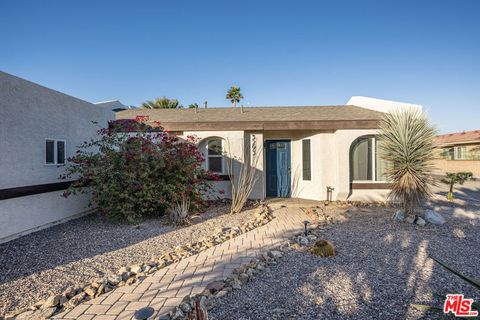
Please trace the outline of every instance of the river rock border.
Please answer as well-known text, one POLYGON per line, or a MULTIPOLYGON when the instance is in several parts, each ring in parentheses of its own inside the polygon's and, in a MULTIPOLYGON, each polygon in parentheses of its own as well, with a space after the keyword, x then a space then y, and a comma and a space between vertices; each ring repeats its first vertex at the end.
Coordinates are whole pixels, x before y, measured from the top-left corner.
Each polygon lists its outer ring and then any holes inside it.
POLYGON ((292 238, 276 248, 260 254, 259 258, 254 258, 247 264, 241 266, 233 270, 232 275, 224 278, 220 281, 214 281, 208 284, 205 290, 199 294, 185 297, 179 306, 168 314, 160 317, 161 320, 208 320, 208 311, 214 308, 216 299, 223 297, 232 291, 242 289, 243 285, 259 276, 263 270, 268 270, 270 265, 274 265, 280 259, 288 252, 294 250, 304 252, 319 239, 321 232, 332 227, 334 223, 334 219, 318 207, 302 208, 302 210, 315 219, 307 230, 307 235, 303 232, 296 233, 292 238))
POLYGON ((258 258, 254 258, 247 264, 233 270, 232 275, 223 279, 209 283, 202 293, 192 296, 186 296, 180 304, 172 311, 168 314, 160 316, 160 319, 165 320, 169 319, 176 320, 208 320, 208 311, 214 307, 216 299, 223 297, 233 290, 239 290, 248 282, 255 279, 263 270, 269 269, 269 266, 276 264, 278 260, 282 258, 286 251, 292 250, 288 242, 277 248, 263 253, 258 258))
POLYGON ((213 235, 205 237, 198 241, 192 242, 186 245, 177 247, 173 250, 164 254, 160 257, 144 263, 121 267, 116 274, 112 274, 96 280, 82 286, 71 286, 61 293, 51 295, 45 300, 38 301, 30 307, 26 309, 18 310, 5 316, 5 320, 16 319, 47 319, 62 312, 72 309, 82 302, 91 300, 118 287, 132 284, 138 281, 143 281, 147 275, 151 274, 160 269, 212 247, 268 223, 274 218, 271 209, 265 204, 261 204, 255 214, 255 218, 239 226, 232 228, 228 227, 216 229, 213 235))

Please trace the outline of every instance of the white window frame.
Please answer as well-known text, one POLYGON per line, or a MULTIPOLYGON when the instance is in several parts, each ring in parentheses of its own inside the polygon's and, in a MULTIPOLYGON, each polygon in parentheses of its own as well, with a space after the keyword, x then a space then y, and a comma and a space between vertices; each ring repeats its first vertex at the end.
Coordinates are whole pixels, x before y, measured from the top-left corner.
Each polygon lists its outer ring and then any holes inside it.
POLYGON ((466 160, 467 158, 467 153, 466 146, 455 146, 454 149, 454 160, 466 160), (462 153, 465 156, 463 157, 462 158, 462 153), (464 150, 464 153, 461 151, 464 150))
MULTIPOLYGON (((372 172, 372 180, 353 180, 352 178, 352 182, 357 183, 388 183, 387 181, 383 180, 377 180, 376 173, 376 152, 377 154, 376 145, 376 140, 377 140, 375 136, 371 136, 367 137, 360 137, 357 139, 361 139, 363 138, 371 140, 372 146, 371 150, 372 164, 372 168, 371 166, 372 172)), ((359 141, 355 141, 356 144, 359 141)))
POLYGON ((67 159, 66 153, 67 147, 66 140, 64 139, 60 139, 46 138, 45 141, 44 148, 45 166, 63 166, 67 163, 66 157, 67 159), (47 141, 52 141, 54 142, 54 146, 53 150, 54 154, 54 158, 53 156, 54 162, 52 163, 47 163, 46 160, 46 145, 47 141), (58 142, 63 142, 64 144, 64 163, 58 163, 58 142))
POLYGON ((221 162, 222 170, 219 172, 211 171, 220 174, 225 174, 225 168, 224 149, 224 140, 221 138, 210 138, 206 140, 205 147, 205 158, 206 170, 210 171, 209 166, 209 159, 210 157, 221 158, 221 162), (209 141, 210 142, 215 140, 220 140, 222 149, 221 151, 221 155, 209 155, 208 150, 209 141))

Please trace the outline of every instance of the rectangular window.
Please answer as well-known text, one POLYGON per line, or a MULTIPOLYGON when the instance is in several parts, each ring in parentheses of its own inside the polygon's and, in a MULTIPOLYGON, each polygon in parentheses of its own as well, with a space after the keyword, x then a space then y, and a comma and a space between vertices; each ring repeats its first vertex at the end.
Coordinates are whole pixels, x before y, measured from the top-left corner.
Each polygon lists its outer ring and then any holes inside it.
POLYGON ((65 141, 57 141, 57 164, 65 164, 65 141))
POLYGON ((306 140, 302 140, 302 166, 303 180, 307 180, 310 181, 311 179, 311 140, 309 139, 304 139, 306 140))
POLYGON ((467 158, 466 155, 466 146, 458 146, 456 147, 455 148, 455 160, 465 160, 467 158))
POLYGON ((65 140, 47 139, 46 138, 45 150, 45 157, 46 155, 45 162, 46 164, 57 165, 61 165, 65 164, 66 156, 65 140))
POLYGON ((55 141, 53 140, 46 140, 46 164, 55 164, 55 141))

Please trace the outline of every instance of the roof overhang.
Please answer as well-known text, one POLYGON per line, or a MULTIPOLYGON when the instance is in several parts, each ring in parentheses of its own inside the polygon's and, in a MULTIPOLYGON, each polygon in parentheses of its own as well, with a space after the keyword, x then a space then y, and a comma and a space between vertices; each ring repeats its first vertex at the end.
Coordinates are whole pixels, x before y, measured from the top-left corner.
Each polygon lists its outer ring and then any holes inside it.
POLYGON ((480 144, 480 140, 474 140, 470 141, 465 141, 447 142, 440 142, 436 144, 441 147, 445 147, 459 145, 465 145, 480 144))
POLYGON ((327 121, 251 121, 247 122, 235 121, 205 122, 162 122, 161 126, 170 131, 219 131, 242 130, 274 131, 289 130, 331 130, 354 129, 379 129, 379 120, 329 120, 327 121))

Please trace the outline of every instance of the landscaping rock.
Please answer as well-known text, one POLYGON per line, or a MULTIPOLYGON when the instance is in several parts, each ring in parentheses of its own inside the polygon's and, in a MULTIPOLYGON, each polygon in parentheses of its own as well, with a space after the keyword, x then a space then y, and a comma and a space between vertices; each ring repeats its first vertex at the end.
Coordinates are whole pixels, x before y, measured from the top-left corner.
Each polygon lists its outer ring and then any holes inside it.
POLYGON ((405 220, 406 216, 405 211, 401 209, 399 210, 398 210, 392 215, 392 219, 396 221, 403 222, 405 220))
POLYGON ((438 225, 442 225, 446 222, 443 216, 439 213, 429 209, 427 210, 426 211, 424 217, 427 222, 438 225))
POLYGON ((245 273, 241 273, 238 278, 239 278, 239 281, 243 284, 247 283, 249 279, 248 275, 245 273))
POLYGON ((66 306, 69 310, 70 309, 76 306, 85 298, 86 294, 85 292, 81 292, 73 297, 67 302, 66 306))
POLYGON ((60 301, 61 295, 52 295, 46 300, 42 307, 44 309, 51 308, 49 307, 54 307, 58 306, 60 301))
POLYGON ((297 240, 299 244, 303 246, 308 245, 309 241, 310 240, 306 237, 301 236, 297 238, 299 239, 297 240))
POLYGON ((69 299, 75 295, 76 294, 76 290, 75 287, 71 286, 67 288, 63 293, 63 295, 69 299))
POLYGON ((424 226, 426 225, 426 221, 422 218, 421 217, 417 217, 416 224, 423 227, 424 226))
POLYGON ((142 266, 140 265, 134 265, 130 267, 130 272, 135 275, 136 274, 137 274, 142 272, 142 266))
POLYGON ((27 320, 34 319, 36 314, 39 314, 35 311, 30 310, 21 313, 15 316, 14 319, 19 320, 27 320))
POLYGON ((222 281, 215 281, 213 282, 212 282, 207 285, 207 289, 210 290, 211 293, 215 293, 221 290, 225 287, 225 283, 222 281))
POLYGON ((51 317, 52 316, 53 316, 57 309, 56 307, 49 307, 51 308, 47 308, 41 311, 39 315, 41 319, 46 319, 51 317))
POLYGON ((413 224, 415 221, 415 216, 411 215, 409 215, 405 218, 405 222, 413 224))
POLYGON ((171 316, 172 320, 174 320, 183 319, 184 315, 183 311, 178 307, 177 308, 176 306, 175 311, 172 312, 171 316))
POLYGON ((87 295, 91 297, 94 297, 97 291, 98 290, 93 287, 87 287, 84 291, 86 294, 87 295))
POLYGON ((268 253, 270 257, 274 259, 278 259, 282 257, 283 255, 281 251, 275 250, 271 250, 273 251, 269 251, 269 253, 268 253))
POLYGON ((181 305, 179 306, 182 311, 182 312, 187 313, 191 310, 191 306, 187 303, 181 303, 183 304, 179 304, 181 305))
POLYGON ((215 296, 218 298, 220 298, 226 295, 227 295, 228 291, 226 290, 221 290, 223 291, 219 291, 215 296))

